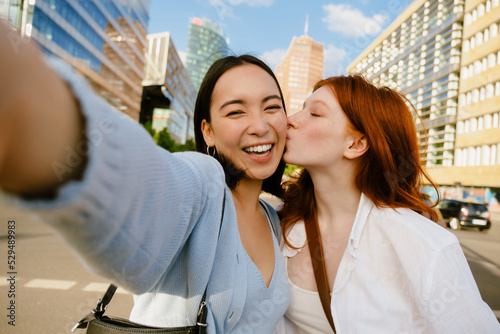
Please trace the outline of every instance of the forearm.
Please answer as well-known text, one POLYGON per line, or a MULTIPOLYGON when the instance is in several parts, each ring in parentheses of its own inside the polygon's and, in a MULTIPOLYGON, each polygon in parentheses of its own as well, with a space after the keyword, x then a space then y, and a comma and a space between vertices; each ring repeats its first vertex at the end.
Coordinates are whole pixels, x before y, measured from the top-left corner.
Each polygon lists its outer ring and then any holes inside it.
POLYGON ((76 161, 73 156, 69 160, 69 155, 85 146, 84 119, 79 111, 78 104, 65 82, 52 70, 45 65, 40 53, 32 43, 21 40, 20 36, 3 25, 0 25, 0 96, 0 188, 6 191, 25 196, 50 196, 63 184, 69 180, 81 178, 86 161, 85 155, 79 155, 80 161, 76 161), (58 166, 65 166, 67 172, 62 175, 56 172, 58 166))

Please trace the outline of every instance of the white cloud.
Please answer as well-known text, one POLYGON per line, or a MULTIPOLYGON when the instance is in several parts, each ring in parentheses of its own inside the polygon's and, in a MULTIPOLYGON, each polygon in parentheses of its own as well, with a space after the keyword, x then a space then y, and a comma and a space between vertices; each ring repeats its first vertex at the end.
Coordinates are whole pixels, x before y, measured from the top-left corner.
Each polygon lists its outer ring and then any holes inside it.
POLYGON ((265 62, 273 71, 275 71, 277 66, 281 64, 286 56, 287 50, 283 49, 275 49, 275 50, 264 52, 259 58, 265 62))
POLYGON ((209 0, 209 4, 216 10, 221 20, 227 17, 231 18, 235 18, 235 15, 233 11, 233 7, 242 5, 246 5, 250 7, 267 7, 271 6, 274 2, 274 0, 209 0))
POLYGON ((387 15, 376 14, 371 17, 367 17, 358 8, 353 8, 347 4, 341 4, 337 5, 331 4, 322 6, 326 12, 326 16, 322 19, 326 24, 328 29, 333 32, 339 32, 347 36, 361 36, 377 34, 382 30, 383 23, 388 19, 387 15))
POLYGON ((336 75, 345 74, 346 67, 344 63, 346 56, 346 50, 342 49, 343 48, 338 48, 331 44, 328 44, 324 49, 324 69, 323 73, 325 78, 336 75))
POLYGON ((251 7, 267 7, 271 6, 274 2, 274 0, 227 0, 227 1, 230 5, 237 6, 243 4, 247 5, 251 7))

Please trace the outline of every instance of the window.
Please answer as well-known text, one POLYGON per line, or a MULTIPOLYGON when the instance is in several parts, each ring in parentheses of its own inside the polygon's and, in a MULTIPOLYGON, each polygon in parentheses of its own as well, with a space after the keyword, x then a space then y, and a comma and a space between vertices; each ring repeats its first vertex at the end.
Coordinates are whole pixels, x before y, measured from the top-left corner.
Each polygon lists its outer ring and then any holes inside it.
POLYGON ((478 120, 478 131, 484 130, 483 129, 484 121, 483 117, 479 117, 478 120))
POLYGON ((494 95, 494 88, 493 83, 492 85, 491 83, 486 86, 486 98, 492 98, 494 95))
POLYGON ((483 145, 482 150, 481 148, 482 153, 481 162, 482 165, 489 165, 490 163, 490 156, 491 154, 490 149, 491 149, 489 145, 483 145))
POLYGON ((493 126, 495 128, 499 126, 499 114, 498 112, 493 115, 492 127, 493 126))
POLYGON ((473 132, 477 131, 477 119, 475 118, 471 118, 471 127, 470 125, 471 132, 473 132))
POLYGON ((478 32, 477 34, 476 32, 476 40, 477 46, 480 46, 483 42, 483 34, 482 32, 478 32))
POLYGON ((486 129, 490 129, 492 125, 492 118, 491 114, 488 114, 484 116, 484 128, 486 129))
POLYGON ((464 131, 464 122, 462 121, 458 121, 457 124, 457 134, 462 134, 464 131))
POLYGON ((456 149, 455 152, 455 166, 461 166, 462 164, 462 150, 460 149, 456 149))
POLYGON ((485 87, 481 87, 480 90, 480 98, 479 96, 480 101, 486 100, 485 99, 486 92, 485 87))
POLYGON ((477 103, 479 100, 479 91, 478 89, 474 89, 472 92, 472 103, 477 103))
POLYGON ((466 133, 470 132, 470 120, 466 120, 464 123, 464 133, 466 133))
POLYGON ((494 67, 496 62, 496 58, 495 53, 494 55, 493 53, 488 55, 488 66, 489 68, 494 67))
POLYGON ((490 159, 490 165, 495 165, 496 163, 496 159, 497 145, 493 144, 495 145, 492 145, 490 150, 491 154, 490 159))
POLYGON ((476 149, 475 164, 476 166, 480 166, 482 161, 481 162, 482 154, 481 156, 482 151, 481 147, 477 147, 476 149))
POLYGON ((475 160, 475 154, 476 152, 474 147, 470 147, 468 150, 468 157, 469 157, 467 166, 474 166, 475 160))
POLYGON ((495 23, 494 23, 490 25, 490 37, 493 38, 497 36, 498 30, 498 25, 495 23))

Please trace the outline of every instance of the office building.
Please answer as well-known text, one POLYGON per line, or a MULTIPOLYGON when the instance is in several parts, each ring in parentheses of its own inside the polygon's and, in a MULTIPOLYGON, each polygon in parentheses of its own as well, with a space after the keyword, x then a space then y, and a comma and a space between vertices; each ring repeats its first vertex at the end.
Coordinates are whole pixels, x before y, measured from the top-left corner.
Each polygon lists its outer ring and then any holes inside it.
POLYGON ((442 172, 441 179, 447 178, 447 183, 458 182, 465 186, 500 188, 500 128, 499 124, 500 100, 500 11, 499 0, 466 1, 465 8, 462 51, 459 96, 459 103, 457 119, 454 168, 442 172))
POLYGON ((9 24, 17 28, 25 35, 36 41, 45 53, 61 58, 70 64, 87 79, 94 89, 113 106, 135 120, 139 119, 143 71, 145 60, 146 34, 149 17, 150 0, 130 0, 126 1, 110 0, 35 0, 25 1, 3 0, 0 4, 0 17, 8 19, 9 24))
POLYGON ((158 131, 166 127, 174 140, 178 143, 184 143, 188 139, 194 139, 194 131, 193 114, 196 97, 196 91, 173 43, 169 32, 147 35, 148 46, 146 55, 147 61, 143 83, 144 89, 141 116, 141 123, 151 120, 154 129, 158 131))
POLYGON ((198 90, 205 75, 212 63, 228 54, 228 47, 229 41, 224 36, 223 31, 210 20, 206 18, 192 18, 189 24, 188 37, 188 41, 186 53, 186 68, 197 91, 198 90))
POLYGON ((498 29, 500 21, 499 0, 435 0, 431 1, 415 0, 378 38, 349 65, 348 72, 360 73, 375 84, 385 85, 403 92, 415 107, 419 117, 415 117, 419 134, 421 157, 431 177, 440 185, 445 196, 458 197, 496 202, 500 185, 499 151, 500 133, 498 121, 500 86, 499 45, 498 29))
POLYGON ((294 36, 283 61, 276 69, 276 76, 280 84, 284 97, 287 113, 291 115, 301 110, 304 102, 311 93, 315 83, 323 78, 323 44, 314 41, 311 37, 307 36, 307 21, 306 23, 305 34, 298 38, 294 36))

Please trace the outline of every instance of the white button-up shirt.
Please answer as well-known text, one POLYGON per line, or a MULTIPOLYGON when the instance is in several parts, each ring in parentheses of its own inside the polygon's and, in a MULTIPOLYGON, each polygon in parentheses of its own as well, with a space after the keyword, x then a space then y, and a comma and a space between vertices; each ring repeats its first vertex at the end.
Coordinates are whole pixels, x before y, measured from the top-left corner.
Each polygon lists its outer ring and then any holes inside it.
MULTIPOLYGON (((338 334, 351 334, 440 333, 478 333, 485 334, 500 333, 500 325, 489 306, 483 301, 457 238, 444 228, 409 209, 378 208, 363 194, 361 198, 346 250, 339 266, 332 293, 331 310, 338 334)), ((292 302, 284 320, 274 332, 301 333, 294 324, 294 304, 292 302)), ((306 234, 303 222, 299 222, 293 227, 288 236, 290 242, 295 246, 303 246, 306 241, 306 234)), ((299 251, 283 246, 282 253, 284 257, 292 257, 299 251)))

